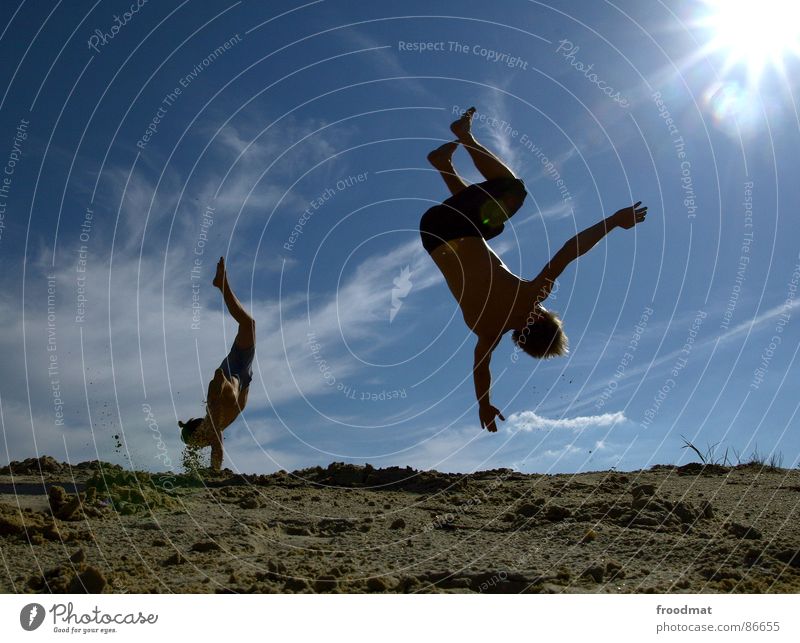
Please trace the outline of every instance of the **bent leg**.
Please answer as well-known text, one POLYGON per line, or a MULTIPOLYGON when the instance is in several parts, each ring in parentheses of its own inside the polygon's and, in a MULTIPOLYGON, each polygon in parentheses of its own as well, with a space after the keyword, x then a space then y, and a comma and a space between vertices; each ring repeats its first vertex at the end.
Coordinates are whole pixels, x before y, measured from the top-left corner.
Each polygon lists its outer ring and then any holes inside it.
POLYGON ((249 321, 244 323, 240 323, 238 329, 234 342, 239 348, 243 349, 252 348, 255 344, 255 321, 249 317, 249 321))
POLYGON ((487 149, 477 142, 471 131, 471 121, 475 111, 474 107, 468 110, 461 118, 451 124, 451 129, 471 157, 476 168, 486 180, 501 178, 516 178, 512 171, 487 149))
POLYGON ((475 138, 470 134, 468 139, 462 141, 463 146, 468 152, 478 170, 486 180, 490 180, 498 178, 516 178, 512 171, 488 150, 477 142, 475 138))
POLYGON ((448 142, 428 154, 427 159, 434 168, 438 170, 451 194, 455 195, 467 187, 467 184, 456 172, 452 162, 452 156, 458 144, 457 142, 448 142))
POLYGON ((223 258, 221 257, 217 267, 217 273, 212 283, 222 291, 224 300, 227 308, 230 314, 239 325, 238 332, 234 342, 241 348, 251 348, 255 343, 255 321, 243 306, 231 289, 228 281, 223 258))

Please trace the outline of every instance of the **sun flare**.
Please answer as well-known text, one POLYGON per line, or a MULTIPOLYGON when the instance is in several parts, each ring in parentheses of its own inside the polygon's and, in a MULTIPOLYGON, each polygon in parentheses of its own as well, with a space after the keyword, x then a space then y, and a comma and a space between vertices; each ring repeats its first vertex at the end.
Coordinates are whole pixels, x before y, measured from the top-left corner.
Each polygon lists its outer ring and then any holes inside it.
POLYGON ((756 82, 769 64, 782 71, 788 56, 800 56, 800 0, 705 0, 705 9, 701 24, 712 31, 712 39, 708 46, 709 52, 719 52, 725 59, 725 71, 740 65, 747 68, 749 82, 756 82))

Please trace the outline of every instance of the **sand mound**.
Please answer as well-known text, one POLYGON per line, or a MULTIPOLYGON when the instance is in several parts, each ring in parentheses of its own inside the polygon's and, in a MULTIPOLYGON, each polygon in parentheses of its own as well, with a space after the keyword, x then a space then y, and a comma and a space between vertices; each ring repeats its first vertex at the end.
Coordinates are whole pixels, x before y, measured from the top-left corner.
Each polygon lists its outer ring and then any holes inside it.
POLYGON ((96 490, 91 488, 84 492, 72 495, 67 493, 63 487, 56 485, 49 487, 48 496, 48 501, 53 517, 66 521, 79 521, 102 516, 102 511, 108 505, 96 497, 96 490))
POLYGON ((59 541, 63 538, 52 518, 29 509, 20 510, 19 508, 3 503, 0 507, 0 537, 12 537, 16 540, 40 544, 46 539, 52 541, 59 541))
POLYGON ((64 465, 53 458, 45 455, 39 458, 29 458, 22 461, 13 461, 7 466, 0 468, 0 475, 30 475, 56 473, 61 473, 64 469, 64 465))
POLYGON ((335 462, 326 468, 317 467, 295 471, 291 474, 282 474, 301 484, 310 483, 324 487, 345 488, 364 488, 376 490, 391 490, 421 493, 429 493, 439 491, 465 489, 473 480, 484 480, 502 476, 519 475, 506 468, 470 474, 450 474, 433 471, 421 471, 408 467, 390 467, 377 469, 370 465, 357 465, 335 462))
POLYGON ((30 590, 45 593, 102 593, 108 583, 102 571, 93 566, 83 563, 83 550, 78 550, 71 558, 69 564, 63 564, 47 570, 42 574, 31 575, 25 586, 30 590))
POLYGON ((506 469, 463 475, 396 467, 382 469, 341 463, 261 476, 199 470, 187 475, 136 473, 96 462, 80 467, 40 458, 11 464, 15 475, 0 477, 0 540, 6 564, 0 571, 0 591, 29 592, 92 591, 117 592, 517 592, 540 593, 591 592, 800 592, 800 530, 795 519, 800 500, 800 471, 744 467, 664 466, 637 472, 597 472, 575 475, 525 475, 506 469), (76 551, 71 542, 88 543, 76 551))
POLYGON ((148 473, 117 470, 106 470, 102 469, 94 474, 86 481, 87 493, 92 492, 94 498, 101 498, 122 515, 127 515, 152 511, 157 508, 166 508, 173 509, 179 506, 173 497, 173 492, 161 485, 157 484, 152 475, 148 473))
POLYGON ((11 461, 9 465, 0 468, 0 475, 32 476, 41 475, 46 476, 73 472, 78 475, 86 472, 104 469, 122 471, 122 466, 96 460, 74 464, 59 462, 50 456, 45 455, 38 458, 29 458, 22 461, 11 461))

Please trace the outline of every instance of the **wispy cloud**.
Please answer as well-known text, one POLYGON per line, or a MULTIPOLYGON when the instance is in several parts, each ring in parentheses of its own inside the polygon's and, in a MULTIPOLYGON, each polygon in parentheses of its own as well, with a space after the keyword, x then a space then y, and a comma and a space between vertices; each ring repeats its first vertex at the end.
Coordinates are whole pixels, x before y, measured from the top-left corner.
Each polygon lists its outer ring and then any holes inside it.
POLYGON ((337 32, 347 44, 361 50, 371 49, 373 51, 365 52, 363 60, 367 63, 372 63, 382 77, 396 77, 403 78, 403 87, 405 91, 410 90, 419 97, 431 102, 439 99, 420 82, 414 79, 413 75, 401 64, 396 48, 396 40, 378 40, 355 28, 352 28, 342 32, 337 32))
POLYGON ((773 307, 767 310, 750 320, 741 323, 727 330, 723 333, 715 338, 710 339, 703 343, 707 344, 714 341, 725 342, 729 341, 746 333, 750 333, 760 330, 767 325, 767 323, 775 318, 782 313, 789 313, 800 305, 800 300, 796 298, 773 307))
POLYGON ((262 225, 265 215, 279 204, 284 208, 302 211, 314 195, 302 193, 294 183, 310 170, 317 172, 324 182, 328 182, 332 170, 330 166, 315 169, 326 161, 336 158, 334 164, 343 175, 347 170, 345 160, 336 157, 337 152, 352 136, 351 128, 341 123, 334 127, 322 119, 300 119, 292 115, 284 116, 278 121, 270 121, 261 114, 245 112, 234 121, 220 126, 209 124, 200 127, 202 134, 213 141, 210 154, 213 161, 203 165, 194 184, 198 186, 197 195, 201 204, 213 203, 221 210, 235 215, 246 208, 258 211, 257 225, 262 225))
MULTIPOLYGON (((23 318, 17 301, 11 301, 15 275, 2 277, 5 304, 0 312, 5 332, 0 338, 2 394, 9 459, 32 455, 34 436, 40 450, 64 454, 64 439, 71 458, 127 459, 144 468, 164 466, 154 458, 154 440, 142 414, 143 403, 150 408, 176 467, 182 450, 175 421, 200 414, 209 376, 227 352, 237 330, 210 283, 214 257, 227 253, 233 285, 258 322, 259 341, 248 408, 239 424, 263 423, 273 407, 330 393, 307 347, 310 327, 327 347, 326 359, 339 377, 355 376, 364 367, 342 343, 342 328, 347 328, 348 338, 376 338, 375 348, 398 341, 415 327, 414 309, 420 293, 443 280, 416 240, 358 263, 344 275, 337 291, 308 294, 291 290, 279 299, 263 288, 248 293, 247 257, 235 258, 251 239, 236 234, 226 246, 224 231, 247 198, 254 205, 271 207, 308 166, 334 156, 349 134, 345 127, 325 129, 325 122, 285 119, 267 134, 252 116, 218 130, 201 130, 210 137, 219 134, 206 153, 209 166, 199 167, 189 183, 170 166, 159 182, 147 164, 105 169, 94 207, 96 213, 83 292, 87 303, 85 324, 75 323, 76 289, 75 251, 66 235, 55 256, 55 309, 59 390, 66 413, 63 426, 54 422, 53 382, 47 371, 47 281, 52 255, 43 251, 28 261, 24 325, 28 332, 23 348, 23 318), (194 265, 202 208, 213 201, 218 210, 207 240, 196 293, 189 269, 194 265), (388 332, 394 278, 403 266, 409 266, 414 283, 395 322, 396 331, 388 332), (264 181, 264 169, 285 151, 307 136, 306 142, 285 156, 264 181), (192 330, 192 302, 200 305, 201 323, 192 330), (112 262, 107 257, 114 225, 118 225, 112 262), (113 435, 120 435, 124 445, 116 449, 113 435)), ((227 450, 229 461, 251 466, 253 443, 270 448, 280 428, 273 424, 252 433, 238 429, 227 450)), ((282 262, 266 253, 253 269, 271 275, 302 263, 301 255, 282 262)), ((78 190, 85 193, 94 185, 92 176, 82 176, 78 190)), ((284 452, 283 465, 294 461, 284 452)), ((345 166, 337 160, 336 173, 345 166)))
MULTIPOLYGON (((55 426, 51 378, 47 374, 48 355, 46 334, 48 262, 46 256, 29 264, 26 304, 27 353, 21 352, 22 320, 17 306, 4 306, 0 318, 6 331, 0 339, 2 391, 6 425, 15 428, 6 434, 11 458, 30 456, 35 434, 40 450, 63 453, 65 437, 71 457, 115 459, 129 455, 138 467, 157 467, 151 433, 143 419, 142 404, 149 404, 176 467, 181 452, 175 421, 201 414, 208 378, 227 352, 237 329, 223 309, 219 293, 210 286, 210 262, 200 284, 201 324, 191 331, 193 293, 187 270, 192 260, 190 250, 179 246, 165 258, 156 253, 138 257, 138 251, 116 253, 111 268, 98 258, 89 262, 85 295, 90 304, 85 325, 74 325, 76 275, 70 253, 65 250, 55 263, 68 267, 56 272, 58 384, 67 412, 64 426, 55 426), (125 447, 113 453, 114 434, 121 434, 125 447), (27 380, 20 378, 29 364, 27 380)), ((229 264, 232 283, 258 322, 259 336, 253 383, 241 433, 251 421, 263 422, 263 414, 277 407, 332 392, 315 363, 308 344, 309 329, 325 347, 325 358, 338 378, 355 378, 366 368, 341 341, 344 328, 349 339, 370 339, 375 348, 398 342, 417 325, 414 310, 423 292, 443 280, 416 240, 366 259, 345 276, 338 291, 315 294, 311 300, 303 293, 292 293, 279 299, 246 293, 247 275, 237 270, 237 263, 229 264), (389 321, 394 277, 403 266, 409 266, 414 282, 390 331, 389 321)), ((227 451, 230 460, 249 467, 254 440, 260 449, 275 439, 276 425, 270 425, 267 431, 258 428, 250 438, 230 440, 227 451)), ((286 452, 280 467, 294 461, 286 452)))
MULTIPOLYGON (((701 341, 695 342, 692 349, 693 354, 697 354, 704 350, 711 349, 715 344, 728 342, 747 333, 754 334, 768 327, 769 322, 773 320, 781 313, 790 311, 800 306, 800 300, 795 299, 785 304, 776 305, 750 320, 743 322, 716 335, 712 335, 701 341)), ((638 366, 625 370, 623 375, 615 378, 620 384, 615 390, 619 391, 623 389, 622 382, 627 381, 639 382, 642 374, 647 372, 649 378, 661 374, 663 367, 673 365, 676 358, 685 353, 682 347, 649 361, 643 360, 638 366)), ((679 327, 685 333, 689 326, 688 322, 697 316, 697 311, 689 311, 682 316, 681 321, 674 321, 671 325, 664 321, 656 323, 651 322, 648 328, 651 334, 657 337, 671 326, 679 327)), ((607 385, 607 380, 601 382, 596 386, 586 391, 588 393, 601 390, 607 385)), ((627 342, 628 338, 621 335, 620 344, 627 342)))
MULTIPOLYGON (((489 149, 518 175, 523 174, 523 162, 519 145, 515 144, 512 138, 498 127, 490 124, 485 124, 478 120, 473 128, 476 133, 477 137, 485 139, 484 145, 489 149)), ((486 94, 484 99, 485 107, 476 106, 479 112, 486 114, 488 118, 493 119, 490 123, 506 121, 510 120, 510 113, 507 107, 505 89, 511 85, 511 76, 504 81, 498 80, 497 89, 486 94)))

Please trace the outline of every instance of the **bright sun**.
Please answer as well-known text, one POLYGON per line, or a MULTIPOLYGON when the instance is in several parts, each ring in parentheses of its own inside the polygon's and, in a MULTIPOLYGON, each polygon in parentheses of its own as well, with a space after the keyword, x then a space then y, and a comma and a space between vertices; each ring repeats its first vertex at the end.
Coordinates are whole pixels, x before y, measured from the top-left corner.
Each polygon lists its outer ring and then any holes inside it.
POLYGON ((757 82, 766 65, 770 64, 782 71, 784 62, 788 56, 800 56, 800 0, 705 0, 706 10, 700 24, 711 29, 713 35, 708 47, 709 51, 718 52, 726 58, 724 72, 735 66, 743 65, 747 68, 749 82, 757 82))

